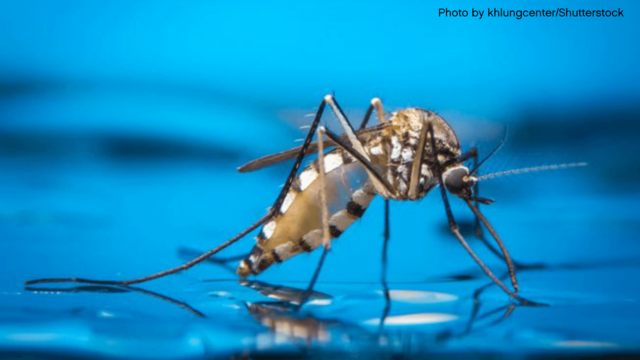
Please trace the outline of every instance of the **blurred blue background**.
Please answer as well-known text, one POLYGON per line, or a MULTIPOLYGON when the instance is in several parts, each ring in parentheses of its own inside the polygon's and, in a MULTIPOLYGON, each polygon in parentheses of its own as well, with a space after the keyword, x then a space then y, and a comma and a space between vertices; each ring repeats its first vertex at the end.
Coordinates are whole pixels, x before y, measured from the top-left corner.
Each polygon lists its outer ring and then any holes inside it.
MULTIPOLYGON (((413 106, 438 111, 459 132, 465 149, 477 144, 485 153, 498 143, 505 126, 509 129, 506 147, 485 166, 484 173, 540 164, 587 161, 587 168, 494 179, 483 185, 483 194, 498 201, 484 210, 518 261, 549 264, 551 270, 521 273, 522 295, 551 304, 545 309, 523 309, 487 332, 444 343, 450 351, 565 351, 566 346, 581 351, 637 352, 640 347, 637 304, 640 290, 634 282, 640 258, 638 203, 640 86, 637 1, 585 1, 571 9, 624 9, 624 18, 439 18, 438 9, 447 3, 364 1, 283 2, 143 1, 0 1, 0 291, 0 349, 8 353, 98 354, 109 357, 198 357, 261 349, 256 334, 266 331, 237 304, 259 300, 221 267, 202 265, 183 274, 143 285, 189 302, 220 322, 194 321, 191 315, 136 293, 121 295, 24 291, 24 279, 65 276, 125 280, 174 266, 187 259, 176 252, 181 246, 204 251, 235 235, 263 215, 275 198, 291 164, 282 164, 257 173, 239 174, 234 169, 253 158, 294 147, 324 94, 334 93, 349 116, 359 120, 374 95, 382 98, 388 111, 413 106), (128 335, 133 323, 146 337, 139 341, 128 335)), ((460 320, 445 322, 445 330, 467 321, 474 291, 487 281, 449 233, 440 198, 431 194, 419 203, 392 203, 389 278, 392 289, 454 294, 458 298, 448 310, 460 320)), ((337 319, 361 325, 384 307, 379 285, 383 202, 376 199, 365 216, 337 241, 321 275, 319 289, 337 297, 327 312, 337 319), (335 284, 360 284, 356 291, 335 284)), ((261 275, 260 280, 304 288, 319 254, 298 257, 261 275)), ((450 9, 557 9, 557 1, 514 2, 496 1, 448 3, 450 9)), ((510 300, 495 287, 488 289, 489 303, 508 304, 510 300)), ((457 219, 466 225, 472 218, 462 205, 453 203, 457 219)), ((480 255, 497 270, 503 265, 472 240, 480 255)), ((228 255, 246 252, 254 243, 249 238, 228 250, 228 255)), ((403 329, 408 334, 439 334, 441 327, 403 329)), ((288 341, 265 349, 297 351, 288 341)), ((442 351, 442 342, 421 351, 442 351)), ((329 343, 339 351, 361 351, 329 343)))

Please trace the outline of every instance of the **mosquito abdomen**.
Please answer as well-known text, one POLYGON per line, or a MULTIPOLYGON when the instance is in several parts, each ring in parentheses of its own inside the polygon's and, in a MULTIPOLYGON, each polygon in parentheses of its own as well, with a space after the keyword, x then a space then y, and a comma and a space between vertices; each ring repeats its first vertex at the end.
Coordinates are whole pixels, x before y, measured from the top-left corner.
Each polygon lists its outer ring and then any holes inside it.
MULTIPOLYGON (((264 225, 262 230, 256 238, 257 242, 248 257, 239 264, 237 272, 242 277, 259 274, 273 264, 282 262, 300 253, 313 251, 322 244, 322 230, 319 195, 319 188, 317 164, 315 162, 301 172, 294 182, 276 216, 264 225)), ((353 222, 361 217, 376 193, 368 178, 366 171, 358 163, 352 162, 337 149, 325 155, 325 160, 327 195, 330 209, 329 230, 332 239, 339 237, 353 222)))

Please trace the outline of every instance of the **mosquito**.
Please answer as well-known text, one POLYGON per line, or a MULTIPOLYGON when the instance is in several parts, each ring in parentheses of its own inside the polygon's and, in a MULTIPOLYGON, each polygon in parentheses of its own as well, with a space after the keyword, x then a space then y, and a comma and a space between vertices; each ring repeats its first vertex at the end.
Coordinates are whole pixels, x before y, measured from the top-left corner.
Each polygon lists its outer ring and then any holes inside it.
POLYGON ((480 204, 489 205, 493 200, 478 196, 478 183, 484 179, 516 173, 581 166, 586 163, 573 163, 512 170, 480 176, 476 173, 481 165, 499 149, 501 144, 479 163, 476 147, 462 154, 457 135, 448 123, 434 112, 418 108, 408 108, 393 113, 387 119, 380 99, 374 97, 357 132, 353 127, 332 95, 326 95, 320 104, 303 144, 296 148, 255 160, 239 168, 240 172, 252 171, 295 158, 295 162, 276 200, 264 216, 246 229, 217 247, 179 266, 147 276, 128 280, 95 280, 80 278, 49 278, 26 281, 28 285, 57 282, 70 282, 106 285, 130 285, 156 279, 185 270, 213 256, 261 226, 255 245, 251 251, 239 264, 236 273, 243 278, 261 273, 276 263, 281 263, 298 254, 311 252, 322 246, 323 252, 309 285, 309 293, 313 288, 333 239, 338 238, 355 221, 362 217, 374 197, 378 195, 385 199, 384 250, 389 239, 389 200, 416 201, 422 199, 434 188, 439 188, 451 232, 487 276, 512 298, 521 303, 532 303, 518 295, 519 290, 514 263, 505 245, 491 224, 479 209, 480 204), (491 271, 471 248, 461 233, 451 210, 448 193, 463 200, 476 218, 477 226, 484 225, 501 250, 492 249, 507 263, 511 285, 511 289, 491 271), (319 123, 328 104, 345 133, 340 136, 319 123), (305 156, 317 152, 317 159, 298 174, 305 156), (366 127, 374 111, 379 121, 378 125, 366 127), (475 165, 471 170, 464 163, 471 159, 475 165))

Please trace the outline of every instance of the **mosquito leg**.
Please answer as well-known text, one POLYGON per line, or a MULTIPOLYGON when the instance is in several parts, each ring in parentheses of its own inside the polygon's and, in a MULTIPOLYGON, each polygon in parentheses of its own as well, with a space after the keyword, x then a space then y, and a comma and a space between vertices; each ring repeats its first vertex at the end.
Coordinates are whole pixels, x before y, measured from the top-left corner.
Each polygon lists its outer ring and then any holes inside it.
POLYGON ((394 193, 391 186, 388 181, 376 170, 370 160, 369 160, 362 155, 355 149, 340 139, 339 136, 334 133, 330 130, 325 128, 324 130, 327 137, 334 142, 336 146, 342 149, 348 153, 356 159, 365 169, 372 178, 380 183, 383 188, 383 190, 390 194, 394 193))
POLYGON ((385 199, 385 203, 384 207, 385 211, 384 226, 384 236, 382 256, 382 276, 381 278, 383 283, 386 283, 387 264, 388 258, 387 256, 388 244, 390 237, 390 221, 389 217, 390 209, 390 203, 388 199, 385 199))
MULTIPOLYGON (((248 172, 255 171, 274 164, 280 162, 295 158, 303 147, 301 146, 295 148, 262 157, 249 162, 241 166, 237 170, 240 172, 248 172)), ((365 129, 374 110, 375 109, 381 125, 385 120, 382 102, 377 98, 373 98, 361 124, 359 130, 363 130, 365 129)), ((312 143, 306 148, 305 155, 308 155, 317 152, 317 143, 312 143)), ((335 145, 329 139, 325 144, 325 148, 335 145)), ((341 138, 346 139, 346 134, 341 138)))
MULTIPOLYGON (((206 260, 206 262, 220 267, 234 275, 236 275, 236 267, 229 264, 237 257, 220 258, 212 257, 206 260)), ((202 252, 197 250, 191 249, 184 247, 178 248, 178 254, 181 258, 190 259, 200 256, 202 252)), ((247 253, 243 258, 246 258, 247 253)))
POLYGON ((389 288, 387 282, 387 266, 388 244, 390 237, 389 205, 389 200, 385 198, 385 208, 384 231, 384 237, 382 253, 382 265, 381 282, 385 298, 385 306, 382 313, 379 326, 379 334, 382 334, 383 327, 386 319, 390 311, 391 303, 390 293, 389 288))
POLYGON ((419 191, 420 179, 422 172, 422 167, 424 160, 424 150, 426 142, 426 138, 427 128, 423 127, 421 131, 415 154, 411 172, 411 176, 409 184, 409 190, 408 195, 410 199, 415 200, 419 199, 419 191))
MULTIPOLYGON (((496 249, 492 244, 488 242, 484 235, 480 220, 478 216, 474 214, 474 224, 476 237, 496 256, 506 262, 506 257, 496 249)), ((460 161, 463 162, 469 159, 472 159, 472 168, 475 169, 478 167, 478 152, 476 147, 473 147, 464 154, 460 155, 460 161)), ((473 187, 473 192, 475 197, 474 202, 474 206, 479 209, 480 202, 476 199, 480 196, 479 193, 479 182, 476 182, 473 187)))
POLYGON ((374 108, 373 102, 369 107, 363 119, 359 128, 359 130, 361 130, 365 129, 368 124, 369 121, 373 111, 375 107, 374 108))
MULTIPOLYGON (((358 138, 350 122, 337 102, 332 95, 325 95, 325 101, 331 108, 341 125, 350 144, 347 149, 344 142, 336 141, 337 137, 329 137, 338 145, 339 145, 347 150, 360 161, 364 165, 364 162, 371 164, 371 162, 368 153, 361 142, 358 138), (358 153, 360 156, 356 156, 352 153, 358 153)), ((387 198, 396 192, 392 191, 387 181, 381 182, 381 176, 374 170, 372 166, 364 166, 369 175, 373 177, 372 181, 377 191, 387 198)), ((381 101, 375 97, 371 102, 371 106, 377 108, 378 116, 382 122, 384 116, 381 101)), ((327 135, 329 135, 329 131, 327 129, 327 135)))
POLYGON ((482 261, 468 244, 460 232, 451 210, 449 202, 444 184, 443 173, 439 163, 437 160, 435 137, 432 123, 428 125, 429 135, 430 138, 432 155, 436 165, 434 168, 436 175, 439 179, 440 183, 440 190, 444 205, 450 229, 465 249, 473 259, 482 269, 504 292, 523 304, 534 304, 534 303, 521 297, 507 288, 507 286, 499 279, 492 272, 482 261))
MULTIPOLYGON (((510 273, 514 274, 512 278, 515 278, 515 274, 511 270, 511 268, 526 268, 527 266, 520 263, 505 256, 503 251, 502 253, 491 244, 485 237, 482 228, 480 217, 474 213, 476 236, 495 256, 506 262, 510 269, 510 273)), ((473 169, 478 168, 478 153, 477 148, 473 147, 459 157, 459 161, 463 162, 469 159, 473 159, 473 169)), ((473 205, 479 210, 480 203, 477 199, 479 198, 479 182, 475 182, 473 189, 474 197, 473 205)), ((492 153, 494 153, 501 147, 504 142, 504 139, 501 143, 492 153)))
POLYGON ((318 263, 313 276, 309 283, 308 287, 303 293, 299 304, 296 311, 300 309, 306 303, 313 292, 313 290, 318 278, 326 257, 329 251, 329 247, 323 247, 323 251, 320 259, 318 263))
MULTIPOLYGON (((459 231, 459 230, 451 212, 448 200, 445 200, 445 207, 449 221, 449 225, 450 229, 465 249, 471 256, 474 260, 491 279, 506 293, 511 296, 515 299, 524 304, 531 304, 533 303, 519 296, 507 288, 502 281, 500 281, 473 251, 459 231)), ((443 196, 443 199, 446 199, 446 192, 443 196)))
POLYGON ((326 187, 326 176, 324 162, 324 148, 323 139, 325 131, 325 127, 320 127, 318 130, 317 142, 318 141, 318 175, 320 191, 321 218, 323 251, 322 255, 307 289, 304 293, 298 308, 299 309, 305 304, 313 290, 327 254, 330 249, 331 241, 329 226, 329 214, 326 187))
POLYGON ((270 212, 255 223, 228 241, 188 262, 174 268, 157 273, 152 275, 134 279, 118 281, 114 280, 96 280, 80 278, 49 278, 26 281, 24 285, 30 285, 42 283, 52 283, 71 282, 92 284, 101 285, 130 285, 144 282, 176 273, 189 268, 205 260, 234 243, 267 221, 272 217, 270 212))
MULTIPOLYGON (((482 228, 479 217, 475 214, 475 224, 476 236, 478 239, 485 240, 482 228)), ((479 210, 480 202, 477 200, 480 195, 479 192, 479 181, 476 181, 473 187, 473 191, 475 196, 474 203, 475 207, 479 210)), ((476 168, 478 164, 478 152, 475 147, 470 150, 473 161, 473 168, 476 168)), ((484 242, 488 245, 487 241, 482 241, 484 242)), ((491 246, 492 250, 494 248, 491 246)))
POLYGON ((385 121, 384 114, 383 106, 381 100, 377 97, 372 99, 369 107, 359 128, 359 130, 365 129, 367 125, 371 115, 375 108, 379 122, 381 123, 385 121))
MULTIPOLYGON (((504 260, 504 257, 489 243, 485 240, 481 224, 479 218, 476 216, 474 216, 474 224, 476 233, 476 237, 484 243, 495 255, 504 260)), ((462 163, 468 161, 466 160, 472 159, 472 169, 476 168, 478 164, 478 151, 476 147, 473 147, 461 155, 460 155, 458 160, 462 163)), ((479 209, 479 202, 477 199, 480 195, 479 194, 479 182, 476 182, 473 187, 473 192, 475 197, 474 201, 474 205, 479 209)))
POLYGON ((281 206, 296 176, 303 159, 317 129, 327 103, 327 97, 325 97, 320 104, 313 122, 310 127, 309 131, 299 152, 295 162, 281 191, 278 197, 271 208, 272 213, 273 212, 277 211, 281 206))
POLYGON ((331 108, 341 125, 344 130, 347 137, 352 148, 368 161, 370 161, 369 157, 364 147, 358 138, 351 124, 346 116, 340 107, 335 99, 330 95, 325 95, 325 101, 331 108))
POLYGON ((321 209, 321 220, 322 227, 323 245, 325 249, 329 250, 331 239, 329 227, 329 214, 327 196, 327 191, 326 187, 327 185, 324 160, 324 143, 323 139, 325 131, 325 127, 320 127, 318 130, 318 160, 317 158, 318 166, 318 175, 320 191, 321 209))
POLYGON ((145 282, 179 272, 192 267, 197 264, 209 258, 242 238, 254 230, 261 225, 269 221, 281 206, 294 180, 302 161, 315 133, 327 103, 327 96, 320 104, 313 122, 311 125, 308 133, 285 183, 272 207, 269 209, 268 213, 252 225, 234 237, 217 247, 179 266, 147 276, 128 280, 116 281, 118 280, 96 280, 80 278, 49 278, 26 281, 25 284, 30 285, 41 283, 49 283, 72 282, 102 285, 128 285, 145 282))
POLYGON ((515 293, 518 293, 519 288, 513 263, 509 254, 504 244, 492 226, 483 214, 474 205, 469 199, 464 199, 470 209, 472 210, 476 217, 476 218, 481 220, 484 225, 485 225, 492 236, 498 244, 506 261, 508 268, 510 277, 515 293))
MULTIPOLYGON (((215 264, 225 264, 227 263, 241 260, 247 257, 249 253, 244 254, 226 257, 211 257, 206 261, 215 264)), ((178 248, 178 256, 185 258, 191 258, 197 256, 203 253, 198 250, 190 248, 184 247, 178 248)))

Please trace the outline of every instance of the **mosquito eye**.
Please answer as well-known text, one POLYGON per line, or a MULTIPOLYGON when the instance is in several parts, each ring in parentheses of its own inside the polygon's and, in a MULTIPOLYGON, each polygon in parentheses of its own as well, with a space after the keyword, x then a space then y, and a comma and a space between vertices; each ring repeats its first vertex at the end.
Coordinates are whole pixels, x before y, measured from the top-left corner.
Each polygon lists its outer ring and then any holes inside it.
POLYGON ((467 168, 458 168, 450 171, 446 176, 444 180, 445 187, 452 193, 457 194, 461 192, 470 185, 465 179, 469 174, 467 168))

